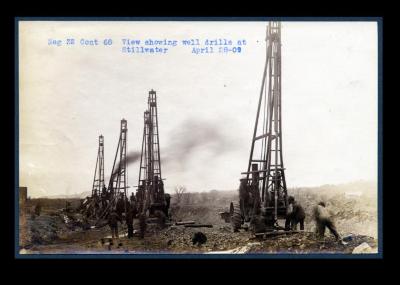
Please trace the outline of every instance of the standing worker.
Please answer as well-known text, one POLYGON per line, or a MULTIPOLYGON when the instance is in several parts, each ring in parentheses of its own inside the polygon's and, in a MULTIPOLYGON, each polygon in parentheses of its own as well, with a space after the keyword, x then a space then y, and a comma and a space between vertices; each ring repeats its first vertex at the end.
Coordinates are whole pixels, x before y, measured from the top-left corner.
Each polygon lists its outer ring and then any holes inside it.
POLYGON ((314 218, 316 222, 316 226, 317 234, 320 238, 323 238, 325 234, 325 228, 327 227, 330 231, 335 237, 337 241, 341 241, 340 235, 338 233, 336 229, 336 227, 332 217, 328 210, 327 210, 324 202, 320 202, 314 209, 314 218))
POLYGON ((291 225, 293 214, 293 204, 291 203, 292 199, 295 199, 291 196, 289 196, 288 200, 288 204, 286 213, 285 226, 285 231, 289 231, 291 229, 291 225))
POLYGON ((139 216, 139 221, 140 233, 140 237, 142 240, 145 236, 146 228, 147 227, 146 220, 146 214, 144 213, 140 213, 139 216))
POLYGON ((130 207, 127 211, 126 218, 126 222, 128 230, 128 238, 132 238, 133 236, 133 209, 130 207))
POLYGON ((119 218, 122 222, 123 217, 122 216, 125 211, 125 207, 126 203, 125 198, 123 193, 120 193, 120 196, 118 200, 117 199, 116 208, 116 212, 119 217, 119 218))
POLYGON ((112 239, 114 239, 114 237, 119 238, 118 231, 118 221, 121 222, 122 222, 120 218, 114 208, 109 215, 108 220, 109 225, 111 229, 112 239))
POLYGON ((166 203, 164 211, 167 218, 169 219, 170 217, 169 209, 170 207, 170 202, 171 198, 170 194, 166 193, 164 194, 166 203))
POLYGON ((291 221, 290 222, 292 231, 293 230, 297 230, 297 224, 300 223, 300 230, 303 231, 304 231, 304 224, 305 216, 305 212, 302 206, 296 201, 294 197, 290 196, 288 200, 292 207, 291 221))

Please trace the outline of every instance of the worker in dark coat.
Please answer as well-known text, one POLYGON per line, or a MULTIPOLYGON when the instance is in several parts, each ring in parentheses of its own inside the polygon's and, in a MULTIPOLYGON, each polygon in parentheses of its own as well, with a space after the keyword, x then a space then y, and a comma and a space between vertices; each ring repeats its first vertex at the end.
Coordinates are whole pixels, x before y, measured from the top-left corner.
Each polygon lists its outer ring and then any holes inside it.
POLYGON ((314 209, 313 211, 314 215, 314 218, 316 222, 316 227, 317 235, 321 238, 323 238, 325 234, 325 228, 327 227, 330 231, 335 237, 337 241, 341 240, 340 236, 337 231, 334 221, 331 215, 326 207, 324 202, 320 202, 314 209))
POLYGON ((137 202, 136 200, 132 200, 130 204, 130 209, 132 210, 133 218, 136 218, 138 213, 138 207, 137 202))
POLYGON ((112 210, 110 214, 109 213, 108 222, 111 230, 111 234, 113 239, 116 238, 118 239, 119 238, 118 231, 118 222, 121 222, 122 224, 122 221, 115 210, 112 210))
POLYGON ((133 236, 133 217, 134 217, 133 213, 133 209, 131 208, 128 209, 126 216, 126 222, 128 230, 128 238, 132 238, 133 236))
POLYGON ((166 204, 164 210, 165 215, 168 219, 169 218, 169 214, 170 202, 171 198, 170 194, 166 193, 165 194, 165 200, 166 204))
POLYGON ((140 233, 140 237, 142 240, 145 236, 145 234, 147 226, 146 221, 146 217, 145 213, 140 213, 139 216, 139 221, 140 233))
POLYGON ((289 196, 288 199, 288 204, 286 213, 285 226, 285 230, 288 231, 292 228, 291 224, 293 217, 293 204, 294 198, 293 196, 289 196))
POLYGON ((304 229, 305 212, 302 206, 296 201, 295 201, 294 197, 291 197, 292 210, 291 219, 291 229, 293 230, 297 230, 297 224, 301 223, 300 224, 300 230, 303 231, 304 229))
POLYGON ((116 205, 116 212, 118 215, 121 221, 122 219, 122 215, 125 211, 125 202, 124 195, 121 193, 120 197, 117 202, 116 205))

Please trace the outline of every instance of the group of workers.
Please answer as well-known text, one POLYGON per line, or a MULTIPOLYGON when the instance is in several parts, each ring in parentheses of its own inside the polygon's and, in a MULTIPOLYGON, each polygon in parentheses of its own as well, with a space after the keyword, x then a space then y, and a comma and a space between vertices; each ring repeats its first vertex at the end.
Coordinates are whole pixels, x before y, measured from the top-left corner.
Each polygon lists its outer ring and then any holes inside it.
MULTIPOLYGON (((133 192, 129 200, 121 193, 115 204, 110 210, 108 216, 108 225, 110 226, 112 238, 119 238, 118 229, 118 222, 122 224, 124 219, 128 230, 128 238, 133 238, 133 219, 138 217, 141 230, 141 237, 144 237, 145 226, 146 222, 139 214, 139 208, 137 204, 135 194, 134 196, 133 192)), ((337 240, 343 242, 337 230, 332 216, 326 206, 324 202, 319 202, 313 209, 313 217, 316 223, 316 232, 319 238, 323 238, 327 227, 337 240)), ((303 207, 293 196, 289 196, 285 225, 285 231, 297 230, 297 226, 300 225, 300 230, 304 232, 304 222, 306 215, 303 207)), ((99 218, 101 208, 103 210, 108 206, 110 202, 104 194, 100 197, 94 195, 91 200, 91 203, 83 203, 81 207, 85 209, 86 214, 98 218, 99 218)), ((170 196, 168 195, 168 201, 169 203, 170 196)))
MULTIPOLYGON (((111 229, 112 238, 118 238, 118 222, 123 223, 123 218, 125 215, 125 220, 128 230, 128 238, 133 238, 133 219, 137 217, 139 218, 139 222, 141 229, 141 237, 143 237, 145 222, 142 216, 138 214, 138 209, 134 195, 132 194, 129 201, 122 195, 108 216, 108 223, 111 229)), ((337 241, 342 241, 340 236, 337 230, 332 216, 326 206, 324 202, 319 202, 313 209, 313 217, 316 223, 316 232, 319 238, 323 238, 327 227, 332 234, 333 234, 337 241)), ((300 225, 300 230, 304 232, 304 222, 306 215, 304 210, 300 203, 296 201, 293 196, 288 196, 288 206, 285 224, 285 230, 297 230, 297 225, 300 225)))
MULTIPOLYGON (((120 197, 116 203, 115 207, 112 208, 108 217, 108 223, 111 230, 112 238, 118 238, 118 221, 122 224, 124 219, 127 227, 128 234, 127 238, 132 238, 134 231, 133 226, 133 222, 134 218, 137 218, 139 222, 139 237, 144 239, 144 234, 146 230, 146 213, 142 211, 143 205, 137 202, 137 196, 136 198, 132 192, 129 202, 122 193, 120 197)), ((165 193, 165 200, 166 204, 163 211, 155 210, 153 214, 154 217, 158 218, 160 225, 165 225, 166 219, 170 217, 168 211, 170 203, 170 195, 165 193)))
MULTIPOLYGON (((143 195, 142 191, 137 191, 136 195, 132 192, 129 199, 122 193, 114 195, 113 188, 109 192, 104 186, 101 195, 94 193, 91 197, 87 197, 82 201, 78 210, 88 218, 93 218, 98 220, 102 219, 106 219, 111 230, 111 234, 112 238, 119 238, 118 229, 118 223, 123 224, 124 220, 127 226, 128 238, 132 238, 134 233, 133 224, 134 218, 138 218, 139 222, 140 236, 143 239, 146 228, 146 215, 142 211, 143 204, 139 203, 143 195)), ((160 219, 165 223, 165 217, 169 216, 168 210, 171 198, 169 194, 165 193, 165 206, 162 211, 155 211, 154 216, 158 217, 157 214, 161 215, 160 219), (164 220, 162 219, 165 214, 164 220)))
POLYGON ((111 194, 104 189, 100 196, 96 193, 91 197, 87 197, 82 203, 80 207, 80 211, 86 215, 86 218, 93 218, 97 219, 104 218, 108 219, 108 224, 111 229, 111 233, 113 238, 118 238, 118 222, 123 223, 123 220, 125 220, 128 230, 128 238, 133 237, 133 220, 137 215, 139 209, 135 195, 132 192, 129 201, 122 192, 114 201, 111 194))
POLYGON ((110 227, 111 231, 112 238, 119 238, 118 229, 118 221, 122 224, 124 219, 128 230, 128 238, 133 238, 133 219, 137 216, 138 212, 138 207, 135 196, 134 197, 133 192, 130 198, 130 202, 123 194, 120 194, 120 198, 117 201, 115 207, 113 207, 108 215, 108 223, 110 227))
MULTIPOLYGON (((332 234, 333 234, 337 241, 342 241, 340 236, 337 230, 332 216, 326 206, 324 202, 319 202, 313 209, 313 217, 316 223, 316 232, 319 238, 323 238, 325 235, 325 231, 327 227, 332 234)), ((288 206, 285 224, 285 230, 297 230, 297 225, 300 224, 300 230, 303 231, 304 229, 305 212, 302 206, 295 200, 293 196, 288 196, 288 206)))

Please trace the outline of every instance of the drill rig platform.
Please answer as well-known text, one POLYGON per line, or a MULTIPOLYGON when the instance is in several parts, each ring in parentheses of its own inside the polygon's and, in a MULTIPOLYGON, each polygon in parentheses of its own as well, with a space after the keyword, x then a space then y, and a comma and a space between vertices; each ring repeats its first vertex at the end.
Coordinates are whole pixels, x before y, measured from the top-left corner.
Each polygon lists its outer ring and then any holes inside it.
POLYGON ((136 198, 139 207, 138 212, 143 216, 150 217, 154 217, 154 215, 162 215, 164 219, 169 217, 169 213, 170 195, 164 192, 164 184, 162 176, 161 167, 158 121, 157 102, 157 98, 156 91, 150 90, 148 97, 148 104, 147 109, 144 113, 144 124, 142 145, 140 162, 138 188, 136 194, 136 198))
POLYGON ((278 219, 286 218, 288 199, 282 151, 282 129, 281 94, 281 22, 269 22, 267 28, 266 43, 267 41, 266 60, 258 103, 257 111, 247 170, 242 173, 243 177, 240 181, 239 194, 239 203, 231 202, 229 213, 220 213, 224 216, 226 221, 230 221, 234 231, 238 231, 245 224, 250 222, 250 228, 255 232, 273 231, 283 228, 278 225, 278 219))
POLYGON ((97 158, 95 172, 92 189, 92 195, 86 198, 78 209, 78 211, 85 215, 87 218, 96 220, 95 226, 102 220, 106 219, 111 211, 115 210, 121 218, 129 209, 130 205, 127 198, 127 191, 128 187, 127 180, 127 121, 122 118, 120 125, 120 133, 118 143, 108 187, 105 186, 104 171, 104 137, 101 135, 99 139, 98 157, 97 158))

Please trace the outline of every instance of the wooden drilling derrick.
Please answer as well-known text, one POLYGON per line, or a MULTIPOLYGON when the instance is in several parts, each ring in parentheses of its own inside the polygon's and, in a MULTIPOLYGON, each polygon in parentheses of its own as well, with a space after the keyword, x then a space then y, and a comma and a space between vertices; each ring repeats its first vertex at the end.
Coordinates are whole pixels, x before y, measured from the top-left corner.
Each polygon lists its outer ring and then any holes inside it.
POLYGON ((127 162, 126 158, 127 152, 126 153, 127 145, 127 121, 122 118, 120 126, 120 134, 116 152, 115 156, 108 188, 103 191, 101 195, 102 205, 102 209, 101 214, 97 217, 100 219, 107 217, 111 210, 117 210, 118 214, 127 213, 127 190, 128 186, 127 181, 127 162), (121 211, 121 207, 117 207, 123 202, 123 208, 121 211))
POLYGON ((161 166, 158 123, 157 100, 156 91, 150 90, 148 98, 148 105, 147 109, 144 113, 144 124, 142 146, 140 162, 138 187, 136 195, 139 206, 139 212, 145 215, 148 210, 150 215, 153 215, 156 210, 163 212, 165 216, 168 216, 169 200, 169 195, 164 193, 164 186, 161 171, 161 166))
POLYGON ((105 191, 104 174, 104 139, 103 135, 99 135, 99 143, 95 169, 93 181, 92 188, 91 196, 86 198, 82 203, 78 209, 80 211, 85 214, 89 218, 96 218, 100 209, 98 206, 100 202, 101 195, 105 191))
POLYGON ((99 135, 99 143, 98 152, 94 176, 92 190, 92 197, 96 196, 100 197, 102 192, 105 187, 104 178, 104 139, 103 135, 99 135))
POLYGON ((248 164, 247 171, 242 173, 244 176, 241 180, 239 191, 239 204, 231 203, 231 221, 235 231, 238 229, 242 223, 250 221, 256 216, 263 216, 262 220, 268 228, 278 228, 277 220, 286 216, 288 200, 282 152, 282 133, 281 98, 281 22, 269 22, 267 29, 267 38, 266 61, 262 81, 257 110, 255 123, 248 164))
POLYGON ((125 119, 121 119, 120 135, 118 143, 111 175, 109 183, 108 190, 110 193, 111 197, 120 197, 120 194, 127 198, 127 190, 126 159, 127 137, 127 122, 125 119))

